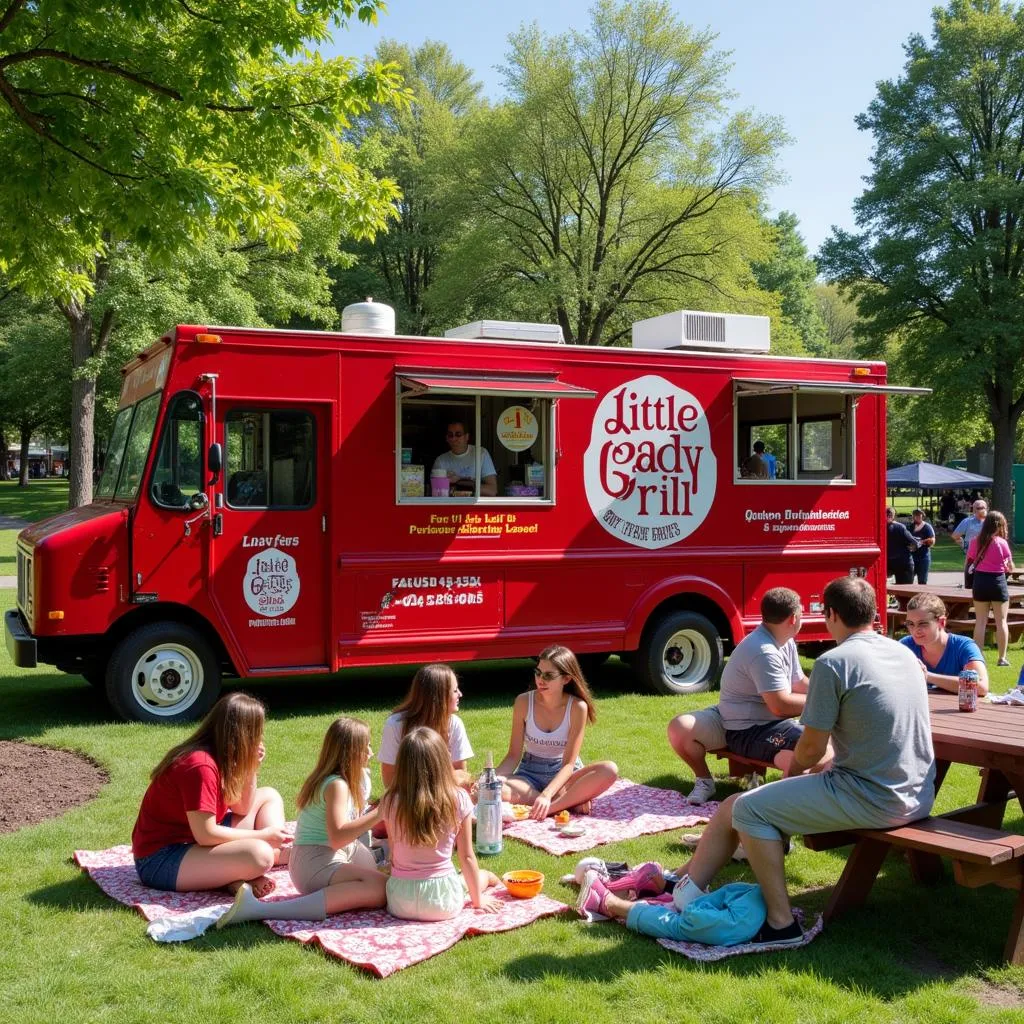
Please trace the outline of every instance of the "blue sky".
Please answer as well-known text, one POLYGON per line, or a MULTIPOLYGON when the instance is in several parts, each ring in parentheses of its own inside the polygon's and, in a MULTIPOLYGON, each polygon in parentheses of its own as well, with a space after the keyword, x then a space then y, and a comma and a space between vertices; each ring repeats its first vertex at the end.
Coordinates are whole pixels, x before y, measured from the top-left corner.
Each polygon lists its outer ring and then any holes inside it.
MULTIPOLYGON (((773 211, 787 209, 797 213, 802 234, 812 254, 829 233, 830 225, 853 228, 852 201, 861 193, 872 145, 871 135, 858 131, 852 121, 873 99, 877 81, 898 77, 904 64, 903 44, 911 33, 930 34, 933 0, 782 0, 673 0, 672 6, 685 23, 717 33, 719 49, 730 51, 733 68, 729 81, 739 106, 782 117, 793 142, 781 153, 780 165, 789 180, 770 194, 773 211)), ((508 35, 523 23, 535 21, 549 34, 586 26, 591 0, 389 0, 388 11, 374 28, 358 25, 337 32, 331 54, 368 55, 381 37, 393 38, 414 47, 431 38, 446 42, 457 59, 474 69, 489 98, 501 98, 501 81, 496 69, 502 62, 508 35)))

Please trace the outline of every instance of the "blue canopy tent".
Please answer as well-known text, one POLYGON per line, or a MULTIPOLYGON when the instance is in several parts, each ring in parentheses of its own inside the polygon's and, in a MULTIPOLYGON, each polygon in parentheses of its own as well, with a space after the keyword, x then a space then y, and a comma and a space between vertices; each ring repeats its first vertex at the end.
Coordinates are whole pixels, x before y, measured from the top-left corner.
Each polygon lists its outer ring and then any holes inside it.
MULTIPOLYGON (((918 504, 924 505, 921 495, 929 494, 930 518, 935 525, 938 521, 937 493, 949 490, 973 490, 990 488, 993 482, 990 477, 927 462, 914 462, 888 471, 886 475, 887 488, 890 494, 911 492, 918 494, 918 504)), ((950 528, 962 518, 962 513, 954 515, 943 524, 950 528)))
POLYGON ((890 490, 939 491, 950 489, 984 489, 992 486, 992 478, 969 472, 926 462, 914 462, 888 471, 886 475, 887 486, 890 490))

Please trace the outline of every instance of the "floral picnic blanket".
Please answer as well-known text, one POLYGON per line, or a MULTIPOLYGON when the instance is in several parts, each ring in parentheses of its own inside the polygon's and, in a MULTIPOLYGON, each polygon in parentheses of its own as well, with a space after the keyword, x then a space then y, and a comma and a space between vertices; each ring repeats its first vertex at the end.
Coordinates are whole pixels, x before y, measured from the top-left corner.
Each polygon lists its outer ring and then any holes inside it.
MULTIPOLYGON (((500 888, 496 893, 503 906, 495 915, 466 906, 460 914, 448 921, 427 923, 398 920, 383 910, 355 911, 332 916, 321 922, 297 921, 265 921, 276 934, 304 943, 317 943, 331 955, 384 977, 442 952, 465 936, 503 932, 527 925, 540 918, 564 912, 569 907, 542 894, 526 900, 516 899, 500 888)), ((170 916, 185 916, 204 909, 230 906, 233 897, 223 891, 175 893, 146 888, 137 878, 130 846, 124 845, 101 851, 75 851, 74 859, 109 897, 138 910, 149 922, 170 916)), ((286 869, 278 868, 270 874, 277 884, 271 899, 298 896, 286 869)))
POLYGON ((549 818, 543 821, 526 820, 509 822, 503 834, 556 855, 577 853, 610 843, 704 823, 710 820, 718 807, 718 802, 695 805, 689 804, 684 795, 678 792, 635 783, 627 779, 618 779, 606 793, 594 800, 590 815, 572 815, 571 824, 583 827, 583 834, 574 838, 561 835, 562 827, 549 818))

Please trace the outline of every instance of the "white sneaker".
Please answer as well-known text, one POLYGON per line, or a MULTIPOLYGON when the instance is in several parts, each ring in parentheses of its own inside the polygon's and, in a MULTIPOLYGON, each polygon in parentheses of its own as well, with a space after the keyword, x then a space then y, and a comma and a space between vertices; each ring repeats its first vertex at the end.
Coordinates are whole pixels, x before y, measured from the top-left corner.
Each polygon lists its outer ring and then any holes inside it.
POLYGON ((689 803, 697 806, 702 805, 714 796, 716 788, 716 784, 714 779, 710 777, 703 778, 699 777, 695 781, 693 788, 686 798, 689 803))

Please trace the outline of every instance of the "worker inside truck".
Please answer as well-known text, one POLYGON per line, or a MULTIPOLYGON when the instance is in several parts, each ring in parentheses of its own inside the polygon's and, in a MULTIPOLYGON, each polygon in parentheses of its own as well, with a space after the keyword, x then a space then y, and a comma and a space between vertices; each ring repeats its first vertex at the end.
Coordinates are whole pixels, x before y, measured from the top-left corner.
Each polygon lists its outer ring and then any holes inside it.
MULTIPOLYGON (((476 493, 476 448, 470 442, 471 435, 465 422, 453 419, 446 427, 446 440, 449 450, 436 457, 431 472, 443 470, 448 474, 452 495, 472 495, 476 493)), ((479 492, 481 496, 495 496, 497 492, 497 475, 491 456, 486 448, 481 447, 479 452, 480 464, 480 485, 479 492)))

